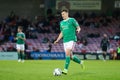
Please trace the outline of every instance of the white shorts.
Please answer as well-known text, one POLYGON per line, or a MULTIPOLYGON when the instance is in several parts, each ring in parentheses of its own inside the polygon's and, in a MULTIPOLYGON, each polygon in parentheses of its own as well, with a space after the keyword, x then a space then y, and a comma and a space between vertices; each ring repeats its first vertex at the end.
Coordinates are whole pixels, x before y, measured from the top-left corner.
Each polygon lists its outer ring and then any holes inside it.
POLYGON ((24 52, 25 48, 24 44, 17 44, 16 47, 17 49, 22 50, 23 50, 24 52))
POLYGON ((68 41, 70 42, 63 43, 64 47, 65 52, 66 50, 67 49, 74 50, 75 44, 75 42, 73 41, 68 41))

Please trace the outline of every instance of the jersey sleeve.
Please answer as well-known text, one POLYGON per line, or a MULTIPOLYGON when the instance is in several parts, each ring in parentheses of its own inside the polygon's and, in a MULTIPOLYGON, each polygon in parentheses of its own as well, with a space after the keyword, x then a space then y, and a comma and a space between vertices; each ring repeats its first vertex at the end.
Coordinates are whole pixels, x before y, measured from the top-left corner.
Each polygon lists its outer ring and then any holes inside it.
POLYGON ((79 27, 79 25, 77 21, 73 18, 73 24, 75 27, 79 27))
POLYGON ((16 37, 18 37, 18 33, 17 32, 16 37))
POLYGON ((25 38, 25 34, 23 32, 22 37, 23 38, 25 38))

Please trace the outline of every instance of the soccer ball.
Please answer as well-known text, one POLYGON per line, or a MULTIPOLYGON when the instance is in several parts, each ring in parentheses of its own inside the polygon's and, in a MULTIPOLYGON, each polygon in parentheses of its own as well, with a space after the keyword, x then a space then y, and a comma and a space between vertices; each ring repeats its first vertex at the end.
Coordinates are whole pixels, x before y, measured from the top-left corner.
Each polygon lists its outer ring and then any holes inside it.
POLYGON ((63 71, 59 68, 55 68, 53 72, 53 75, 56 76, 61 76, 62 72, 63 71))

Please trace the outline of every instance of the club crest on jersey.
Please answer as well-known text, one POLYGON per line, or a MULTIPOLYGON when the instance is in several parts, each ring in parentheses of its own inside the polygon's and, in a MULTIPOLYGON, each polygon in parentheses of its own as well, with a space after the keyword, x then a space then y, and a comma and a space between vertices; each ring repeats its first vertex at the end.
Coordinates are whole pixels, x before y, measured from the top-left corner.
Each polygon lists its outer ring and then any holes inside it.
POLYGON ((63 29, 66 27, 62 26, 62 30, 63 29))

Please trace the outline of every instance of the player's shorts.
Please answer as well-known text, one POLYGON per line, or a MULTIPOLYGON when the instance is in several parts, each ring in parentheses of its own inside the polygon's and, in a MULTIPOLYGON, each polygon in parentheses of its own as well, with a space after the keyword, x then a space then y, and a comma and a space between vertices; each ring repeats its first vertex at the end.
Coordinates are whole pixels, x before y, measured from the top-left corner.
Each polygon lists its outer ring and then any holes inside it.
POLYGON ((63 43, 64 47, 65 52, 66 50, 67 49, 74 50, 75 44, 75 42, 73 41, 68 41, 70 42, 63 43))
POLYGON ((107 46, 102 46, 102 51, 106 51, 105 52, 107 51, 107 46))
POLYGON ((17 44, 16 47, 16 49, 23 50, 24 52, 25 48, 24 44, 17 44))

